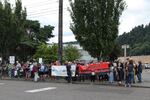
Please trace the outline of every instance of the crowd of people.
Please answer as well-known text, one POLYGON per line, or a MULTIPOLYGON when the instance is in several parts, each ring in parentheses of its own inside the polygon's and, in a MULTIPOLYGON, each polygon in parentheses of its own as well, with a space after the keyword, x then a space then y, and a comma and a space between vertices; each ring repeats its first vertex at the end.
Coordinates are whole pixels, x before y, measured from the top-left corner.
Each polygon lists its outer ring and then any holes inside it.
MULTIPOLYGON (((0 69, 1 77, 2 79, 11 78, 25 78, 25 80, 30 80, 36 77, 35 76, 38 78, 39 76, 40 80, 43 80, 44 81, 46 77, 50 77, 53 78, 49 75, 51 75, 51 67, 52 65, 56 65, 59 63, 55 62, 54 62, 46 64, 42 63, 32 62, 26 61, 28 62, 21 62, 17 61, 13 64, 9 63, 5 62, 6 63, 0 63, 0 69)), ((37 80, 36 78, 35 82, 37 80)))
MULTIPOLYGON (((61 65, 59 61, 53 61, 49 63, 45 64, 46 63, 37 63, 36 61, 28 62, 30 61, 25 62, 21 62, 17 61, 13 64, 8 62, 0 62, 0 75, 1 79, 12 79, 16 78, 20 79, 22 78, 26 80, 32 80, 36 82, 39 81, 44 81, 48 79, 52 80, 56 80, 60 79, 60 77, 54 76, 52 76, 52 68, 53 64, 55 66, 59 66, 61 65)), ((69 83, 71 82, 72 78, 71 65, 74 63, 70 62, 67 62, 67 61, 62 65, 66 65, 67 75, 68 75, 66 79, 66 76, 65 78, 68 82, 69 83)))
POLYGON ((109 82, 112 83, 115 81, 117 81, 119 85, 120 84, 123 82, 125 82, 125 87, 131 87, 131 85, 137 83, 135 82, 141 83, 142 81, 142 69, 143 69, 141 61, 138 61, 137 63, 131 59, 127 59, 127 61, 125 63, 121 62, 118 61, 114 63, 110 63, 110 67, 109 78, 109 82))
MULTIPOLYGON (((75 62, 77 63, 67 62, 65 63, 68 77, 64 79, 68 80, 66 81, 69 83, 72 81, 80 81, 91 80, 92 83, 96 81, 96 80, 101 81, 109 81, 109 83, 118 82, 118 84, 122 84, 123 82, 125 83, 125 87, 129 87, 136 82, 137 79, 139 83, 143 82, 142 81, 142 64, 139 60, 138 64, 131 59, 127 59, 126 63, 125 61, 124 63, 119 61, 119 60, 114 62, 110 62, 109 67, 109 72, 103 73, 95 73, 94 71, 89 74, 84 75, 79 73, 79 69, 78 65, 82 63, 75 62), (72 76, 71 67, 72 63, 76 65, 76 69, 75 76, 72 76), (137 75, 137 78, 136 77, 137 75)), ((42 63, 32 62, 26 61, 28 62, 21 62, 17 61, 13 64, 11 64, 6 62, 4 63, 0 62, 0 67, 1 79, 14 78, 23 78, 26 80, 33 80, 37 82, 38 80, 43 81, 44 81, 47 79, 54 80, 58 78, 56 77, 51 75, 51 66, 55 65, 59 65, 61 64, 57 61, 54 62, 54 61, 47 64, 42 63)))

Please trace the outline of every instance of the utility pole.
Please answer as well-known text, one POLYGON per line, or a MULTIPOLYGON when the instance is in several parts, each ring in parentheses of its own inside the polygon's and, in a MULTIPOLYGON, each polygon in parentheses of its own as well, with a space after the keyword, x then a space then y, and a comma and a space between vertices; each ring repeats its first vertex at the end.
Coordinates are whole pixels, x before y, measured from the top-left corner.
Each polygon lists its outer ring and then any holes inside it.
POLYGON ((58 59, 61 64, 62 64, 62 58, 63 44, 63 0, 59 0, 59 16, 58 29, 58 59))
POLYGON ((125 44, 123 46, 122 44, 122 49, 124 49, 124 62, 126 60, 127 54, 127 48, 129 48, 129 45, 125 44))
MULTIPOLYGON (((122 44, 122 49, 124 49, 124 65, 125 65, 127 54, 127 48, 129 48, 129 45, 125 44, 123 46, 122 44)), ((126 74, 126 68, 124 66, 124 74, 126 74)), ((124 79, 126 79, 126 75, 124 75, 124 79)))

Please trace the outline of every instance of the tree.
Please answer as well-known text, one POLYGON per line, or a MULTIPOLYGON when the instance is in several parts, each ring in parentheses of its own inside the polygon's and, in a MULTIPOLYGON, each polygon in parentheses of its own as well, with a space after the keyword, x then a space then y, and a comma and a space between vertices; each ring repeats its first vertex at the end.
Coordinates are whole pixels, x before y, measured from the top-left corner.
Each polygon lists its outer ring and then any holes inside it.
POLYGON ((143 25, 141 25, 137 26, 130 31, 131 32, 125 33, 121 35, 117 38, 117 41, 120 46, 124 44, 126 44, 130 45, 130 47, 128 51, 128 55, 133 56, 146 55, 150 55, 150 24, 149 24, 145 26, 143 25))
POLYGON ((52 34, 54 27, 49 25, 42 27, 41 27, 39 22, 38 21, 28 20, 26 18, 27 14, 26 13, 26 8, 23 9, 21 0, 16 0, 16 2, 15 7, 11 7, 11 4, 7 1, 9 0, 5 0, 5 1, 3 4, 0 0, 0 56, 4 57, 3 58, 3 59, 7 59, 10 55, 16 56, 18 59, 23 60, 27 60, 27 58, 33 56, 33 55, 35 52, 38 45, 42 43, 46 43, 51 37, 55 37, 52 34))
MULTIPOLYGON (((56 44, 49 45, 44 43, 41 43, 43 44, 39 45, 36 51, 36 52, 33 57, 36 59, 41 58, 45 59, 43 60, 47 62, 53 61, 57 61, 58 59, 58 51, 57 53, 58 49, 58 45, 56 44)), ((69 44, 70 45, 64 46, 63 61, 73 61, 79 59, 81 55, 79 52, 77 48, 69 44)))
POLYGON ((50 48, 46 45, 48 44, 42 43, 43 44, 39 45, 34 56, 34 58, 38 59, 39 58, 43 58, 45 60, 50 59, 50 48))
POLYGON ((78 59, 82 56, 81 55, 77 48, 74 46, 70 44, 66 45, 68 46, 65 46, 63 50, 64 50, 64 60, 67 61, 73 61, 78 59))
POLYGON ((69 11, 70 11, 72 20, 71 27, 70 27, 77 40, 84 50, 88 51, 89 53, 92 57, 96 57, 99 60, 100 57, 107 57, 112 51, 113 45, 114 47, 115 40, 118 35, 119 18, 123 11, 125 7, 125 3, 124 0, 70 0, 70 4, 71 8, 69 11))
POLYGON ((30 57, 32 57, 36 51, 37 46, 41 45, 41 43, 45 43, 52 37, 54 37, 54 35, 52 35, 52 30, 53 32, 54 27, 49 25, 47 26, 41 27, 39 22, 37 21, 27 20, 25 26, 26 32, 21 38, 20 44, 18 45, 20 48, 19 56, 21 56, 21 58, 26 57, 23 59, 27 59, 27 56, 24 56, 27 55, 30 57))
POLYGON ((1 35, 0 40, 0 49, 1 47, 0 51, 1 55, 2 56, 4 60, 5 59, 10 55, 14 55, 17 45, 20 41, 21 36, 24 31, 25 30, 23 30, 26 18, 26 10, 23 10, 21 5, 21 1, 19 0, 16 1, 16 7, 12 8, 10 3, 6 0, 5 0, 3 5, 1 1, 0 2, 0 37, 1 35))
POLYGON ((41 58, 43 58, 45 62, 56 61, 58 57, 57 58, 57 54, 58 46, 55 44, 50 45, 50 46, 44 43, 42 43, 42 44, 38 46, 36 52, 33 57, 36 59, 41 58))
POLYGON ((117 59, 121 54, 122 52, 121 51, 122 49, 120 45, 119 44, 118 45, 116 41, 115 44, 113 48, 111 54, 110 52, 109 56, 108 60, 110 61, 113 61, 117 59))

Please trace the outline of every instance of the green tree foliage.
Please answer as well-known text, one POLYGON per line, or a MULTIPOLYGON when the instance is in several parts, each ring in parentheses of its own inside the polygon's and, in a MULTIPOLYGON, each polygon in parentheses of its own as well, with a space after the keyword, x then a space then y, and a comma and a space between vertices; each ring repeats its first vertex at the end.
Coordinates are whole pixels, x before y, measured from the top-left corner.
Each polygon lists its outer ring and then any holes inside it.
MULTIPOLYGON (((40 44, 42 45, 39 45, 37 49, 35 55, 34 53, 34 58, 36 59, 41 58, 45 59, 43 60, 47 62, 53 61, 57 61, 58 59, 58 45, 56 44, 48 45, 44 43, 40 44)), ((64 47, 63 51, 64 49, 63 56, 63 61, 73 61, 80 58, 81 55, 80 54, 77 48, 69 44, 70 45, 64 46, 64 47)))
POLYGON ((50 46, 51 50, 50 51, 51 54, 50 59, 54 61, 58 60, 58 44, 52 44, 52 46, 50 46))
POLYGON ((16 1, 16 7, 12 8, 10 3, 6 0, 5 1, 3 5, 1 1, 0 2, 0 48, 1 48, 0 50, 1 56, 5 58, 5 57, 9 55, 13 55, 17 46, 17 45, 20 41, 20 39, 24 30, 23 30, 26 18, 26 11, 24 10, 22 10, 21 5, 21 1, 19 0, 16 1))
POLYGON ((27 57, 23 55, 30 55, 30 57, 35 53, 36 49, 37 46, 42 43, 46 43, 47 42, 49 38, 54 37, 52 34, 52 29, 53 31, 54 27, 49 25, 48 26, 40 27, 40 23, 37 21, 27 20, 25 26, 26 32, 22 38, 21 39, 21 43, 20 41, 19 47, 21 48, 19 53, 20 53, 19 55, 23 57, 27 57), (24 51, 26 52, 21 52, 24 51))
POLYGON ((117 38, 117 42, 118 42, 120 46, 124 44, 128 44, 130 45, 130 49, 128 51, 128 55, 132 56, 133 55, 150 55, 150 24, 145 26, 143 25, 141 25, 134 28, 129 32, 127 33, 123 33, 125 34, 121 35, 117 38))
POLYGON ((113 47, 112 51, 109 55, 108 57, 109 61, 113 61, 117 59, 121 54, 122 53, 121 48, 119 45, 120 44, 115 43, 114 47, 113 47))
POLYGON ((64 50, 64 60, 67 61, 73 61, 78 59, 82 56, 81 55, 78 49, 74 46, 70 44, 66 45, 68 46, 65 46, 63 50, 64 50))
POLYGON ((35 54, 34 57, 37 58, 49 59, 50 55, 50 51, 49 53, 50 49, 47 45, 48 44, 41 43, 43 44, 39 45, 35 54))
POLYGON ((4 57, 2 58, 4 59, 11 55, 17 56, 17 58, 22 59, 26 59, 29 57, 33 57, 31 56, 35 53, 36 49, 37 46, 42 43, 46 43, 47 42, 49 38, 53 37, 52 32, 52 31, 54 28, 54 27, 49 25, 42 27, 41 27, 39 22, 38 21, 28 20, 26 18, 26 11, 25 7, 23 10, 21 0, 16 0, 16 2, 15 7, 12 7, 8 0, 5 0, 5 1, 3 4, 0 0, 0 56, 4 57))
POLYGON ((47 44, 43 43, 40 45, 39 45, 37 49, 35 55, 34 53, 34 57, 35 59, 42 58, 43 58, 45 62, 56 61, 57 59, 57 54, 58 46, 55 44, 48 46, 47 44))
POLYGON ((125 4, 124 0, 70 0, 70 4, 71 8, 70 10, 72 21, 71 25, 71 29, 80 45, 82 46, 84 50, 88 51, 91 56, 99 59, 99 57, 107 57, 112 51, 115 41, 116 37, 117 39, 118 33, 119 19, 122 12, 124 10, 125 4))

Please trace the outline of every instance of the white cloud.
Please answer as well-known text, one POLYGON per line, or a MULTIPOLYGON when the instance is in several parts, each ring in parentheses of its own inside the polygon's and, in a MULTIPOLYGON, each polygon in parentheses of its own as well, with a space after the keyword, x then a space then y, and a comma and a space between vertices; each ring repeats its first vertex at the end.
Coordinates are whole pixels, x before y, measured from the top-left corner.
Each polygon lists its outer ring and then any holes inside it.
MULTIPOLYGON (((28 16, 28 18, 35 20, 39 20, 42 25, 47 25, 49 24, 55 27, 54 33, 55 37, 56 38, 51 39, 50 42, 58 42, 58 0, 22 0, 23 5, 27 8, 28 14, 29 15, 31 15, 30 17, 28 16), (47 13, 41 13, 45 11, 47 13), (46 9, 47 10, 42 10, 42 9, 46 9), (37 14, 38 13, 40 14, 37 14)), ((119 34, 121 34, 124 32, 128 32, 133 28, 136 26, 143 24, 148 24, 150 21, 150 17, 149 19, 150 13, 150 0, 125 0, 127 4, 127 9, 124 11, 122 17, 121 15, 119 30, 119 34)), ((64 42, 73 41, 75 40, 74 36, 69 27, 70 25, 71 19, 69 13, 66 8, 69 6, 68 0, 64 0, 64 8, 63 25, 63 40, 64 42)), ((9 1, 13 2, 16 0, 11 0, 9 1)))
POLYGON ((149 7, 150 1, 148 0, 125 0, 127 4, 127 9, 124 11, 122 16, 120 22, 121 23, 119 29, 119 34, 122 34, 124 32, 128 32, 133 28, 136 26, 143 24, 144 24, 144 25, 149 23, 150 21, 150 19, 147 17, 150 16, 149 9, 150 11, 150 5, 149 7))
MULTIPOLYGON (((47 25, 49 24, 55 27, 54 32, 53 30, 53 34, 56 36, 54 38, 50 39, 51 44, 53 42, 58 43, 58 5, 59 7, 58 2, 58 0, 47 1, 45 0, 22 0, 24 6, 26 6, 28 13, 29 11, 28 15, 32 15, 27 18, 31 19, 35 20, 35 19, 39 20, 42 25, 47 25), (34 16, 37 14, 34 14, 40 12, 42 13, 43 11, 41 10, 46 8, 50 10, 47 10, 44 12, 48 11, 50 12, 48 14, 48 12, 43 16, 38 16, 40 17, 34 16), (45 3, 43 2, 47 2, 48 3, 44 6, 41 5, 45 3), (38 4, 41 7, 37 7, 38 4), (36 7, 36 9, 32 9, 34 8, 36 7), (41 2, 41 4, 38 3, 41 2), (35 3, 36 5, 33 4, 35 3), (35 10, 35 13, 33 13, 34 12, 35 10), (31 11, 32 13, 30 13, 31 11), (34 6, 31 6, 32 5, 34 6)), ((64 11, 63 20, 63 42, 74 41, 75 41, 75 40, 74 36, 69 27, 70 27, 70 24, 71 20, 70 15, 67 9, 68 6, 69 8, 69 4, 68 0, 64 0, 63 7, 64 5, 63 13, 64 11)), ((42 14, 38 14, 40 15, 42 14)))

